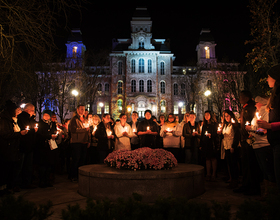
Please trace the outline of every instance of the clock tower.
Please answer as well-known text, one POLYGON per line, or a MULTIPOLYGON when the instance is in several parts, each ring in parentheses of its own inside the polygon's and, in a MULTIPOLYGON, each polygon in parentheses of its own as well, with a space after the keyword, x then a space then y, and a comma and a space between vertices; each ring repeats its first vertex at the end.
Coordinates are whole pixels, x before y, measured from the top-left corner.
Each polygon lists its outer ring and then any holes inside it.
POLYGON ((135 12, 132 18, 131 24, 132 34, 131 32, 132 43, 129 47, 129 49, 138 50, 149 50, 154 49, 154 47, 151 43, 152 35, 151 31, 152 29, 152 24, 151 17, 148 15, 147 8, 138 7, 135 12))

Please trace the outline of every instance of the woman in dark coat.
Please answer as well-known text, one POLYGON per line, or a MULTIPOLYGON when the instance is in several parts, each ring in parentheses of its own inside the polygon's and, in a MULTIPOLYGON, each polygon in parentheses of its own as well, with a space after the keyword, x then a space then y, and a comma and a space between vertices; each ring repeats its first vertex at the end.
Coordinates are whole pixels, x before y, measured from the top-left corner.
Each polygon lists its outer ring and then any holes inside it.
POLYGON ((5 110, 1 113, 0 118, 0 144, 1 142, 0 149, 0 173, 1 171, 0 178, 0 185, 4 185, 7 184, 7 189, 16 192, 20 192, 19 185, 19 176, 21 168, 22 158, 22 154, 19 149, 20 137, 27 134, 28 130, 23 130, 21 131, 17 123, 17 115, 21 113, 21 109, 16 106, 15 104, 10 101, 7 101, 5 110))
POLYGON ((201 134, 200 145, 201 154, 204 159, 205 157, 206 163, 206 173, 207 171, 206 179, 207 181, 214 180, 215 180, 216 176, 217 164, 217 145, 218 147, 217 140, 217 124, 215 120, 212 116, 211 111, 205 111, 202 130, 201 134), (213 172, 211 176, 211 167, 213 172))
POLYGON ((37 135, 38 139, 38 144, 37 149, 38 147, 39 171, 39 178, 40 180, 39 187, 43 188, 48 187, 52 187, 52 185, 50 182, 50 174, 55 163, 54 158, 54 153, 53 151, 58 149, 51 149, 49 142, 52 138, 54 141, 57 136, 56 133, 57 132, 56 123, 50 121, 51 113, 51 112, 47 110, 43 112, 43 117, 39 122, 37 135))
POLYGON ((99 163, 104 163, 104 160, 107 156, 114 148, 114 139, 115 135, 113 127, 110 122, 111 119, 109 114, 104 114, 102 118, 102 122, 98 124, 97 129, 95 133, 95 136, 98 140, 97 146, 99 157, 99 163))

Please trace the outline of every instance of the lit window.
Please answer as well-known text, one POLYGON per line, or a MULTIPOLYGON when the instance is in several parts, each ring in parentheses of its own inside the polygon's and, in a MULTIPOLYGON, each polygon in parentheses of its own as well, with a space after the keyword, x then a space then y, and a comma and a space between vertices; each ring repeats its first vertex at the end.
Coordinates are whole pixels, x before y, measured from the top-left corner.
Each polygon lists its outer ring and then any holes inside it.
POLYGON ((141 80, 139 82, 139 92, 144 92, 144 82, 145 81, 141 80))
POLYGON ((136 92, 136 82, 137 81, 133 80, 131 82, 131 92, 136 92))
POLYGON ((210 59, 210 50, 208 46, 206 46, 205 48, 204 46, 205 52, 205 57, 206 59, 210 59))
POLYGON ((121 112, 122 108, 122 104, 123 102, 120 98, 117 102, 118 110, 120 110, 121 112))
POLYGON ((131 61, 131 73, 135 73, 135 60, 133 58, 131 61))
POLYGON ((122 81, 118 81, 118 94, 122 94, 122 88, 123 84, 122 81))
POLYGON ((161 62, 160 65, 160 71, 161 75, 165 75, 165 66, 164 62, 161 62))
POLYGON ((89 113, 90 111, 90 104, 87 104, 86 107, 86 109, 89 113))
POLYGON ((174 95, 178 95, 178 84, 174 84, 174 95))
POLYGON ((147 82, 147 92, 152 92, 152 82, 153 81, 149 80, 147 82))
POLYGON ((105 114, 109 114, 109 103, 106 102, 105 104, 104 111, 105 114))
POLYGON ((148 73, 152 73, 152 60, 149 59, 148 62, 148 73))
POLYGON ((118 75, 122 75, 122 62, 118 62, 118 75))
POLYGON ((177 102, 174 106, 173 114, 179 114, 179 110, 177 102))
POLYGON ((140 58, 142 59, 139 59, 139 73, 144 73, 144 59, 140 58))
POLYGON ((181 108, 181 113, 182 115, 186 113, 186 105, 183 105, 181 108))
POLYGON ((166 111, 166 101, 164 100, 163 99, 160 103, 160 105, 161 113, 165 113, 166 111))
POLYGON ((161 94, 165 94, 165 82, 160 82, 160 86, 161 94))
POLYGON ((72 50, 73 57, 76 58, 77 51, 78 47, 76 46, 74 46, 72 50))

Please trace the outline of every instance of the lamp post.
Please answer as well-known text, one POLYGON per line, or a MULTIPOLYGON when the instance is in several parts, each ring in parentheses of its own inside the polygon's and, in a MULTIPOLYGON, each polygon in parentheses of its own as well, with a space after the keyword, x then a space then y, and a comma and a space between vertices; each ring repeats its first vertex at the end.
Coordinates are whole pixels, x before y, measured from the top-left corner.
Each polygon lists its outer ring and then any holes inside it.
POLYGON ((75 89, 73 90, 71 91, 73 92, 71 92, 74 97, 74 109, 76 105, 76 98, 79 94, 79 92, 75 89))
POLYGON ((209 89, 205 91, 204 94, 207 98, 208 104, 208 110, 212 110, 212 107, 210 101, 210 97, 209 96, 211 95, 211 91, 209 89))

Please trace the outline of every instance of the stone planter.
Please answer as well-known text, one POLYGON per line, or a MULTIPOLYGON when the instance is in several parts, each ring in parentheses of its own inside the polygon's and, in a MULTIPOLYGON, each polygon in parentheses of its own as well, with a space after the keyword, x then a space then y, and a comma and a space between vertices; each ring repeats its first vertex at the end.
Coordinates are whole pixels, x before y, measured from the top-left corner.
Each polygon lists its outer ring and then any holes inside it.
POLYGON ((137 193, 143 196, 143 201, 148 202, 154 202, 159 196, 163 197, 167 197, 171 196, 176 197, 182 197, 193 198, 204 193, 204 169, 202 166, 189 164, 178 164, 178 166, 170 170, 139 170, 135 171, 125 170, 120 170, 106 166, 105 164, 98 164, 94 165, 87 165, 79 168, 79 192, 81 195, 95 199, 103 199, 107 198, 114 201, 120 197, 126 198, 132 196, 132 193, 137 193))

